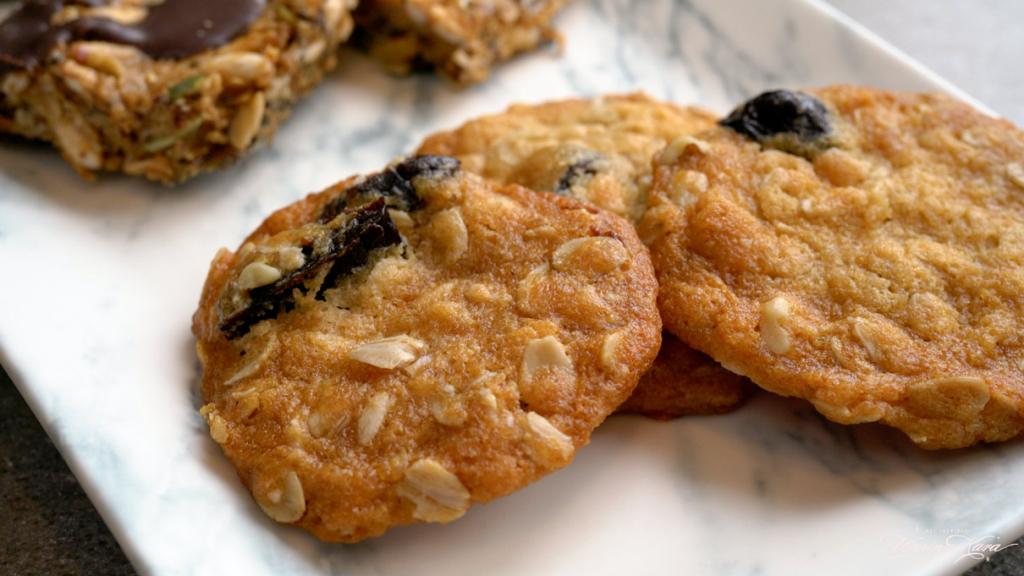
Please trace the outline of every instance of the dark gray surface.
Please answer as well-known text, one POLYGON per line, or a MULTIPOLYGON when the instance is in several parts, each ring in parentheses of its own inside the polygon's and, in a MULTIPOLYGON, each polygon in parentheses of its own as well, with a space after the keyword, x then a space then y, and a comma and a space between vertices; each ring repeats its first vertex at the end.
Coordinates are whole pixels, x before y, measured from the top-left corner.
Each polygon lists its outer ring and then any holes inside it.
MULTIPOLYGON (((132 574, 133 570, 121 550, 5 372, 0 371, 0 534, 0 575, 109 575, 132 574)), ((1017 546, 994 555, 991 560, 965 573, 971 576, 1024 576, 1024 537, 1017 546)))
POLYGON ((5 372, 0 372, 0 575, 114 575, 135 573, 109 531, 5 372))

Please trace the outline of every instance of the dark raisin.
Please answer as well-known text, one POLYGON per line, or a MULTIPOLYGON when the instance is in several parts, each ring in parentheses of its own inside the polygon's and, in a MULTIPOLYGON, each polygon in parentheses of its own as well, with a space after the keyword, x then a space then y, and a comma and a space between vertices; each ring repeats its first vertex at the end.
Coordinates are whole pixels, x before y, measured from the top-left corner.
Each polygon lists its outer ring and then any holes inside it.
POLYGON ((556 194, 565 195, 569 194, 573 186, 588 178, 592 177, 598 173, 600 169, 600 163, 602 156, 596 152, 578 159, 569 164, 553 190, 556 194))
POLYGON ((405 211, 415 210, 420 207, 421 202, 411 181, 417 177, 441 178, 451 176, 459 170, 460 164, 457 159, 445 156, 423 156, 411 157, 378 173, 367 177, 360 182, 351 186, 328 203, 322 210, 318 220, 322 223, 329 222, 350 207, 355 207, 381 197, 385 198, 388 206, 405 211))
POLYGON ((410 180, 416 177, 445 178, 452 176, 460 170, 460 162, 455 158, 447 156, 427 155, 420 155, 411 157, 394 166, 394 170, 405 179, 410 180))
POLYGON ((381 172, 367 177, 360 182, 351 186, 333 199, 323 208, 318 220, 322 223, 329 222, 342 213, 349 207, 356 207, 374 199, 383 198, 389 206, 406 211, 413 210, 419 206, 420 200, 410 182, 402 177, 391 167, 381 172))
POLYGON ((371 252, 376 249, 399 244, 402 240, 387 211, 388 205, 382 197, 351 212, 344 224, 331 231, 327 249, 317 253, 309 247, 303 247, 303 252, 309 257, 303 266, 271 284, 252 289, 249 293, 250 301, 248 306, 222 321, 219 328, 230 340, 244 335, 258 322, 275 317, 294 308, 294 291, 307 292, 305 283, 314 278, 326 267, 331 266, 315 297, 322 299, 324 291, 337 285, 340 280, 368 262, 371 252))
POLYGON ((820 100, 806 93, 786 90, 776 90, 763 93, 745 102, 730 113, 720 124, 770 147, 774 147, 804 155, 808 152, 825 144, 831 132, 828 109, 820 100))

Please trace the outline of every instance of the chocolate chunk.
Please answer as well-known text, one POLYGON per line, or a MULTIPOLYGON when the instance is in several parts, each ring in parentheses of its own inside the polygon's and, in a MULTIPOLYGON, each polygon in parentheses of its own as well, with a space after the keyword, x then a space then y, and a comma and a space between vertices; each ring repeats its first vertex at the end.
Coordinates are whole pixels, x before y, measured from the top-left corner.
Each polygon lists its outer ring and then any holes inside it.
POLYGON ((55 46, 77 40, 98 40, 134 46, 156 59, 181 58, 223 46, 243 32, 265 9, 267 0, 168 0, 148 6, 145 18, 135 24, 123 24, 107 18, 87 16, 59 25, 51 25, 52 18, 67 6, 102 6, 110 3, 102 0, 27 0, 9 17, 0 24, 0 71, 9 68, 33 69, 43 62, 55 46))
POLYGON ((316 277, 325 267, 330 267, 315 296, 321 300, 325 291, 337 285, 340 280, 368 262, 372 251, 401 243, 401 238, 387 211, 388 206, 382 197, 368 204, 353 210, 343 224, 331 231, 327 248, 317 252, 310 246, 302 247, 307 262, 301 267, 273 283, 249 290, 249 305, 222 321, 219 328, 229 340, 243 336, 258 322, 275 317, 294 308, 294 291, 308 292, 306 283, 316 277))
POLYGON ((595 152, 590 155, 578 159, 569 164, 565 171, 557 183, 553 191, 554 193, 562 195, 568 195, 573 187, 578 183, 597 174, 600 170, 599 164, 603 157, 599 154, 595 152))
POLYGON ((331 221, 349 207, 358 206, 378 198, 384 198, 388 206, 405 211, 411 211, 420 207, 421 201, 411 181, 417 177, 444 178, 454 175, 460 168, 460 162, 453 157, 424 155, 411 157, 376 174, 370 176, 358 183, 351 186, 328 203, 322 210, 318 220, 322 223, 331 221))
POLYGON ((803 155, 826 144, 831 132, 828 109, 820 100, 806 93, 784 90, 776 90, 762 93, 733 110, 720 124, 757 141, 768 147, 773 147, 803 155))
POLYGON ((29 0, 25 2, 0 24, 0 72, 12 68, 21 68, 32 69, 45 59, 54 45, 66 41, 68 36, 67 32, 61 27, 53 27, 50 23, 53 16, 64 8, 66 2, 56 1, 39 1, 29 0))

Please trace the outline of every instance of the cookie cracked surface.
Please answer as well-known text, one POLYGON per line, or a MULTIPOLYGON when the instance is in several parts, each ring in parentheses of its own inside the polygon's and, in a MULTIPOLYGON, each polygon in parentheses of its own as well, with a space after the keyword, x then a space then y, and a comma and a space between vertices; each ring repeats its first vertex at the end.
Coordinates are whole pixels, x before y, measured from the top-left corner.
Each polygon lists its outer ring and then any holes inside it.
POLYGON ((223 249, 213 261, 193 327, 203 368, 204 419, 259 505, 275 521, 297 524, 326 540, 354 542, 415 521, 446 522, 462 516, 471 504, 505 495, 569 463, 597 425, 627 398, 659 349, 660 331, 653 267, 629 222, 573 200, 490 183, 464 171, 451 158, 413 157, 371 177, 346 181, 273 213, 235 253, 223 249), (241 324, 231 320, 254 309, 241 324))
MULTIPOLYGON (((420 145, 420 154, 447 154, 459 158, 465 168, 495 181, 521 184, 528 188, 577 198, 634 220, 642 214, 651 177, 651 157, 677 138, 714 127, 716 116, 699 108, 675 106, 638 93, 513 106, 503 113, 477 118, 452 131, 433 134, 420 145)), ((622 410, 660 418, 728 412, 738 406, 747 394, 745 379, 722 368, 718 363, 666 334, 661 353, 622 410)))
POLYGON ((639 229, 652 240, 651 250, 661 286, 659 301, 667 329, 774 393, 809 399, 824 416, 841 423, 879 422, 898 428, 924 448, 953 448, 1016 437, 1024 424, 1024 236, 1024 134, 1011 124, 982 115, 966 105, 940 95, 894 93, 842 86, 813 91, 787 101, 819 104, 781 107, 798 129, 775 122, 767 138, 725 125, 703 134, 658 158, 649 206, 639 229), (826 111, 825 117, 803 118, 792 110, 826 111))

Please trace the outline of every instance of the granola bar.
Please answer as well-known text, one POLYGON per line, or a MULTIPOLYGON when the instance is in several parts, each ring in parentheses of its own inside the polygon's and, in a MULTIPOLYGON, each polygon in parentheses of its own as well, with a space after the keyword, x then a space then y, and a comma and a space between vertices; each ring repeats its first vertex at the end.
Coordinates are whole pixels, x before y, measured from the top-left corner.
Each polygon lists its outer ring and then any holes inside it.
POLYGON ((170 184, 231 163, 261 143, 268 141, 300 96, 310 90, 336 62, 336 47, 351 35, 353 0, 111 0, 31 0, 21 3, 0 26, 0 131, 53 143, 82 176, 90 179, 102 171, 123 172, 170 184))
POLYGON ((468 84, 479 82, 488 76, 492 65, 558 37, 550 25, 550 20, 569 0, 363 0, 356 11, 355 18, 370 54, 393 73, 406 74, 419 65, 435 67, 440 73, 457 83, 468 84))

